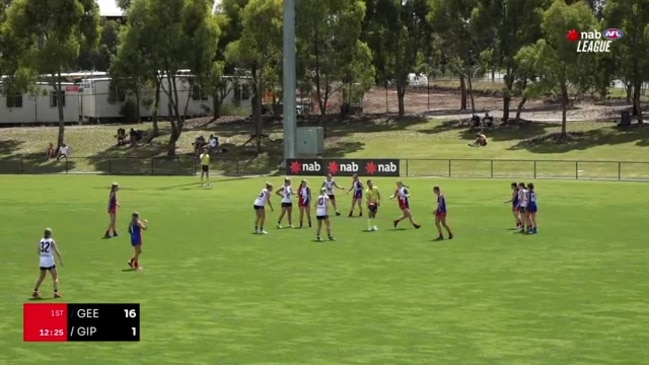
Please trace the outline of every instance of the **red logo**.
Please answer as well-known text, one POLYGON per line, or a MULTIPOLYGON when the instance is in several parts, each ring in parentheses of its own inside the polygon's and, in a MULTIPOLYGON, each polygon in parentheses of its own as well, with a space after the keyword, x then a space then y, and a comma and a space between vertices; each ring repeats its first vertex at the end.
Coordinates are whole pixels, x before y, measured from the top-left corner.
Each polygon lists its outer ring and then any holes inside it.
POLYGON ((328 165, 328 172, 334 175, 338 173, 339 171, 339 164, 335 161, 330 161, 328 165))
POLYGON ((576 29, 572 29, 567 32, 567 39, 571 42, 575 42, 579 40, 580 38, 580 34, 576 29))
POLYGON ((299 161, 293 161, 290 166, 290 169, 292 173, 297 175, 301 170, 301 165, 299 161))
POLYGON ((365 168, 366 172, 368 175, 372 175, 376 173, 377 169, 377 168, 376 164, 372 161, 368 162, 367 161, 365 168))

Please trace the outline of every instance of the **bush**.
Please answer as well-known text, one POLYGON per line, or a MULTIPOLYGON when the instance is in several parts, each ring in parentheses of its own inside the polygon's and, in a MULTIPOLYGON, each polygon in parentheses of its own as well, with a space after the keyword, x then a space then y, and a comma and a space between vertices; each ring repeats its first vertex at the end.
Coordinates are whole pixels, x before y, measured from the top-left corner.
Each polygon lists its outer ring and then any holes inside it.
POLYGON ((130 123, 134 123, 139 122, 137 115, 137 107, 136 102, 131 99, 129 99, 124 102, 120 108, 120 114, 123 118, 125 122, 130 123))

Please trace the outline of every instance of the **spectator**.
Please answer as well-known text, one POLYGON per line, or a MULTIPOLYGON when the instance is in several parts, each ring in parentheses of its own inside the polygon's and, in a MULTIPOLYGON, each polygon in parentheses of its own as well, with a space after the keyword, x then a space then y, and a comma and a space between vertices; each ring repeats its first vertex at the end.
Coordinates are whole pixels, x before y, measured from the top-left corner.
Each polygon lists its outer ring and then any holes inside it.
POLYGON ((211 134, 208 140, 209 147, 210 149, 214 149, 218 147, 219 143, 219 139, 212 134, 211 134))
POLYGON ((117 143, 118 145, 122 145, 126 144, 126 132, 124 128, 119 128, 117 131, 117 135, 115 136, 117 139, 117 143))
POLYGON ((468 145, 471 147, 483 147, 487 145, 487 139, 486 135, 482 134, 483 133, 478 133, 476 136, 476 140, 472 143, 468 145))
POLYGON ((57 160, 57 161, 61 159, 61 158, 65 158, 65 159, 69 158, 71 152, 71 148, 67 145, 66 144, 62 144, 59 149, 57 160))
POLYGON ((49 145, 47 149, 46 150, 46 155, 45 153, 46 159, 48 159, 56 158, 56 150, 54 147, 53 143, 49 143, 49 145))
POLYGON ((205 136, 200 135, 197 139, 196 137, 194 144, 193 142, 194 148, 194 150, 196 154, 199 154, 202 149, 206 146, 206 141, 204 137, 205 136))

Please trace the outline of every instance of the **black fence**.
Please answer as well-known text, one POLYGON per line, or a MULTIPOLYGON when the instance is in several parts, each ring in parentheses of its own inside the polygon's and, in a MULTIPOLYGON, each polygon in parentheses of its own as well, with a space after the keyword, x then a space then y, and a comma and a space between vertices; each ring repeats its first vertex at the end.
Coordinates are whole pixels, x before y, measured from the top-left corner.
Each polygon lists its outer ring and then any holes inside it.
MULTIPOLYGON (((362 176, 444 177, 459 178, 512 178, 633 181, 649 181, 649 162, 635 161, 516 160, 486 159, 318 159, 292 160, 286 169, 280 169, 281 157, 273 159, 264 158, 220 157, 212 159, 211 173, 215 175, 238 176, 283 173, 291 175, 324 175, 332 171, 334 175, 346 175, 357 173, 362 176), (308 171, 308 166, 318 160, 317 171, 308 171)), ((158 157, 148 158, 114 157, 107 158, 87 157, 72 157, 66 160, 56 161, 30 157, 0 158, 0 174, 45 174, 52 173, 85 174, 136 175, 167 175, 188 176, 200 173, 200 162, 196 158, 189 156, 180 156, 172 158, 158 157)))

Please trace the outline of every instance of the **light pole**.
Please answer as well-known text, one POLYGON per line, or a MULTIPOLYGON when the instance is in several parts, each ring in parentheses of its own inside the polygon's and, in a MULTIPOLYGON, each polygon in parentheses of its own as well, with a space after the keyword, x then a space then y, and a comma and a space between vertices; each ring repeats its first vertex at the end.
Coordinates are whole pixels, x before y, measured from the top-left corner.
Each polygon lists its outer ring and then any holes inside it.
POLYGON ((297 126, 296 119, 296 53, 295 30, 295 0, 284 0, 283 9, 283 116, 284 158, 281 165, 286 168, 286 160, 295 158, 295 150, 297 126))

